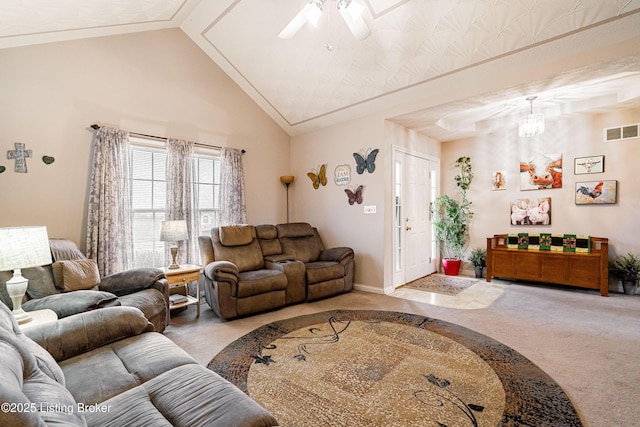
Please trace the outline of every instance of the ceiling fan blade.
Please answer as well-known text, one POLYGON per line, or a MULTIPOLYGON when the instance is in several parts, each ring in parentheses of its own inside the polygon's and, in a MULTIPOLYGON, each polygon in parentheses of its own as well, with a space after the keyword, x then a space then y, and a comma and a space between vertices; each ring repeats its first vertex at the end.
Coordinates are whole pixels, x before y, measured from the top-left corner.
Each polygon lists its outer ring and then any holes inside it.
POLYGON ((356 39, 359 40, 364 40, 372 33, 362 18, 362 13, 365 8, 354 0, 350 1, 340 2, 338 4, 338 9, 343 19, 356 39))
POLYGON ((315 27, 322 13, 322 2, 318 4, 312 0, 304 6, 302 10, 292 19, 278 35, 279 38, 284 39, 288 39, 294 36, 306 22, 311 22, 315 27))

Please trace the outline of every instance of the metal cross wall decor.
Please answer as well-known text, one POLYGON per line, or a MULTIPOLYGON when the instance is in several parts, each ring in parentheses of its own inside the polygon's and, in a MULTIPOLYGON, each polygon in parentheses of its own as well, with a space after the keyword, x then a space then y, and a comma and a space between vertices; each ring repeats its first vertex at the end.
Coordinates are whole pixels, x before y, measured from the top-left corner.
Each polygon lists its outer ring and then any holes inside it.
POLYGON ((14 171, 17 173, 27 173, 27 166, 26 159, 32 157, 32 149, 26 150, 24 143, 14 143, 15 147, 15 150, 7 150, 7 159, 15 159, 15 166, 14 171))

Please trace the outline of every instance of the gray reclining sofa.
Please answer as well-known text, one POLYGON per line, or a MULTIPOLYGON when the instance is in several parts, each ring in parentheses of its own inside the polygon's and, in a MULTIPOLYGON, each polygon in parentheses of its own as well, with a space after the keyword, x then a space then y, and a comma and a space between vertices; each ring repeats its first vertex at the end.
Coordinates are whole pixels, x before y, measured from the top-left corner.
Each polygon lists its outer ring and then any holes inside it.
POLYGON ((120 426, 259 427, 276 426, 277 422, 272 415, 232 384, 201 365, 163 335, 155 332, 140 310, 132 307, 110 307, 69 316, 57 321, 33 326, 22 332, 5 304, 0 303, 0 426, 25 427, 53 425, 66 426, 120 426))

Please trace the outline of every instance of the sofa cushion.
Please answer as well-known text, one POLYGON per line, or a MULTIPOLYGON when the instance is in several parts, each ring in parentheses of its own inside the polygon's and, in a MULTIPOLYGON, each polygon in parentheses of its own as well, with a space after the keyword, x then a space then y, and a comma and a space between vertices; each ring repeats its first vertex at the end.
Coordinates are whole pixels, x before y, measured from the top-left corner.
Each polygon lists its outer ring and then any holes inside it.
POLYGON ((237 297, 242 298, 279 290, 284 290, 287 286, 287 279, 285 274, 278 270, 264 269, 259 269, 240 273, 240 280, 238 284, 237 297))
POLYGON ((94 288, 100 281, 100 275, 97 264, 94 260, 86 259, 78 259, 76 260, 71 260, 57 261, 52 264, 52 268, 54 277, 54 282, 57 288, 66 292, 80 290, 86 290, 94 288))
POLYGON ((245 245, 251 242, 253 238, 252 231, 250 226, 242 225, 237 225, 233 226, 225 226, 219 227, 220 242, 225 246, 240 246, 245 245))
POLYGON ((116 273, 103 277, 99 285, 99 290, 110 292, 116 295, 120 296, 137 292, 141 290, 150 288, 159 280, 165 278, 165 275, 161 269, 155 268, 147 268, 141 267, 127 270, 122 272, 116 273))
POLYGON ((69 293, 62 293, 48 296, 43 298, 30 300, 26 302, 22 305, 25 311, 33 311, 43 309, 50 309, 57 313, 58 318, 63 318, 72 315, 101 308, 115 306, 120 306, 117 295, 107 292, 91 290, 80 290, 69 293))
POLYGON ((72 396, 64 386, 41 370, 37 360, 22 340, 7 329, 0 328, 0 352, 2 359, 0 366, 0 401, 22 405, 30 410, 0 411, 0 425, 7 426, 58 425, 73 426, 81 426, 86 425, 81 415, 75 410, 76 406, 72 396), (41 404, 46 401, 46 405, 41 404))
POLYGON ((164 296, 161 292, 156 289, 152 288, 150 289, 146 289, 133 293, 121 296, 118 299, 121 305, 127 307, 134 307, 140 309, 148 320, 154 324, 155 332, 162 332, 166 326, 167 306, 164 296))
POLYGON ((314 232, 313 228, 310 224, 306 223, 289 223, 285 224, 281 224, 277 225, 278 237, 280 238, 303 237, 307 237, 314 236, 314 232))
POLYGON ((211 427, 244 426, 278 426, 277 421, 264 409, 227 381, 199 364, 188 364, 174 369, 102 403, 111 409, 107 412, 93 412, 86 415, 88 426, 121 425, 131 425, 135 419, 135 425, 180 425, 193 427, 204 426, 211 427))
POLYGON ((176 367, 187 364, 193 364, 197 362, 163 335, 156 333, 146 333, 116 341, 110 344, 62 361, 60 364, 65 376, 67 387, 77 402, 89 405, 109 399, 176 367), (87 387, 87 383, 101 384, 99 387, 87 387))
POLYGON ((256 229, 256 234, 264 257, 282 254, 282 248, 278 239, 277 228, 273 225, 259 225, 255 227, 256 229))
MULTIPOLYGON (((62 292, 55 287, 52 272, 51 265, 44 265, 46 266, 27 268, 21 270, 22 274, 29 281, 24 301, 27 299, 40 298, 62 292)), ((0 298, 8 307, 12 307, 12 303, 6 291, 6 281, 11 279, 13 275, 13 271, 0 271, 0 298)))
POLYGON ((67 239, 51 238, 49 241, 49 246, 51 250, 53 261, 69 260, 73 260, 86 259, 86 256, 78 249, 76 244, 72 241, 67 239))
POLYGON ((304 264, 306 268, 307 284, 314 284, 334 279, 338 279, 345 276, 345 268, 341 263, 330 261, 319 261, 304 264))
MULTIPOLYGON (((251 240, 247 244, 230 246, 222 244, 220 229, 230 227, 217 227, 212 229, 211 233, 211 237, 215 260, 218 261, 228 261, 236 265, 240 272, 261 269, 264 265, 264 259, 258 242, 255 236, 255 230, 253 226, 236 226, 244 229, 244 234, 248 229, 251 234, 251 240)), ((247 240, 245 235, 245 238, 234 240, 236 242, 247 240)))
POLYGON ((13 333, 17 341, 26 350, 34 356, 37 366, 47 375, 52 379, 64 386, 65 382, 64 376, 62 371, 51 354, 23 333, 14 317, 5 305, 0 304, 0 330, 6 331, 10 334, 13 333))

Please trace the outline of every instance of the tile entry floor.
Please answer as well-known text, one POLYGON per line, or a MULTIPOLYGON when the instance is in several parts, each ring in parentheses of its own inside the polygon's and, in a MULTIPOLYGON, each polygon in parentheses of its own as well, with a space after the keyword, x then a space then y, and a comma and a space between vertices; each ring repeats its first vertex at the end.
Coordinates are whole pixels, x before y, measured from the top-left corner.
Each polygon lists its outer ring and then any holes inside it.
MULTIPOLYGON (((395 289, 390 296, 443 307, 461 309, 479 309, 488 307, 502 294, 505 288, 509 286, 507 282, 503 282, 493 279, 492 282, 488 282, 484 279, 479 279, 478 282, 454 296, 408 288, 401 286, 395 289)), ((466 278, 466 276, 458 276, 466 278)))

